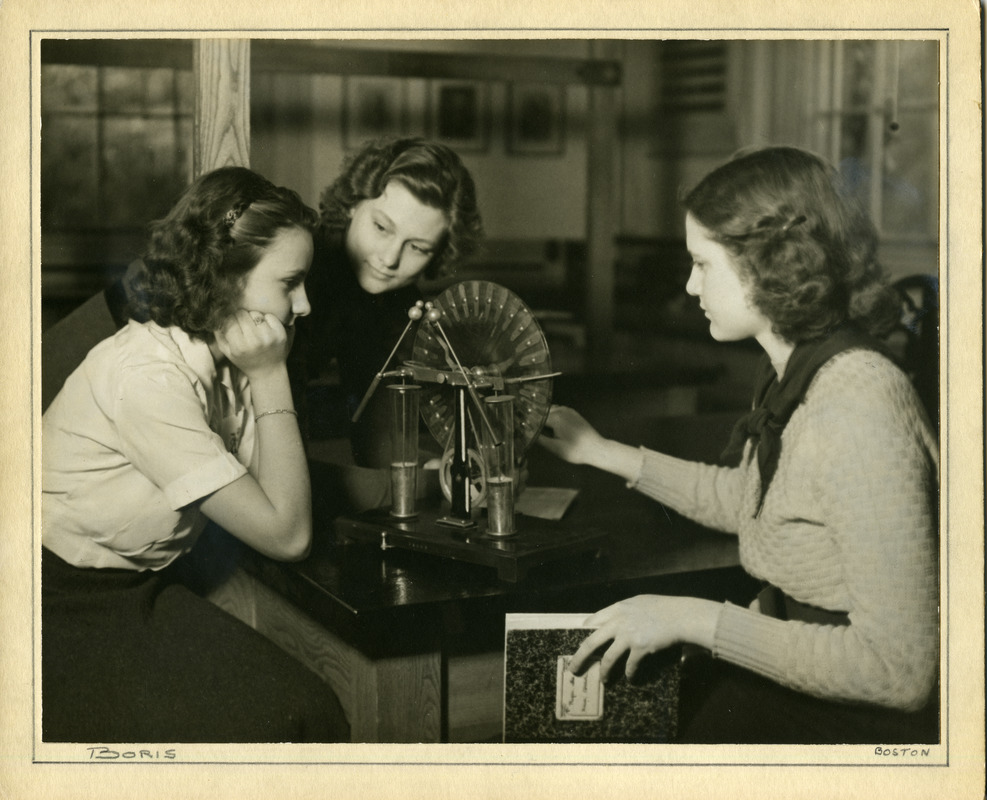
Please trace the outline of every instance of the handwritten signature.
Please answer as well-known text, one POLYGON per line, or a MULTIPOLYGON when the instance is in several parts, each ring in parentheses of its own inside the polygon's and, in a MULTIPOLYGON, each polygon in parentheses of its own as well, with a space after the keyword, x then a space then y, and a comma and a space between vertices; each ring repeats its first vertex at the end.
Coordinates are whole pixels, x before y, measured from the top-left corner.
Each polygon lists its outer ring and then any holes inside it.
POLYGON ((159 760, 173 760, 177 758, 177 753, 175 749, 171 748, 163 750, 157 749, 114 750, 104 746, 92 746, 87 748, 89 755, 89 760, 123 760, 136 761, 159 760))

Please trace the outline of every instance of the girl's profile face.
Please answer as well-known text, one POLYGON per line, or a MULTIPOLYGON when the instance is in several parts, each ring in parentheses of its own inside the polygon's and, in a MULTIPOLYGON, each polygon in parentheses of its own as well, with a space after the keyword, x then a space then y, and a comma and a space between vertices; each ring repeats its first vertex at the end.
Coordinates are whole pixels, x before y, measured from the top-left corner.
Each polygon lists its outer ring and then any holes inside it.
POLYGON ((687 293, 698 298, 702 309, 710 322, 710 335, 718 341, 734 341, 752 337, 757 339, 771 332, 771 322, 750 304, 748 290, 738 271, 729 252, 711 237, 710 232, 697 222, 691 214, 687 214, 685 223, 687 247, 692 257, 693 265, 686 287, 687 293))
POLYGON ((307 315, 312 311, 303 285, 313 258, 313 243, 311 234, 302 228, 292 227, 278 230, 256 265, 247 275, 239 305, 246 310, 274 314, 289 331, 296 318, 307 315))
POLYGON ((346 249, 360 285, 367 293, 376 294, 397 289, 412 283, 425 268, 440 245, 448 227, 444 214, 438 209, 423 203, 398 181, 390 181, 379 197, 360 201, 350 212, 351 221, 346 234, 346 249))

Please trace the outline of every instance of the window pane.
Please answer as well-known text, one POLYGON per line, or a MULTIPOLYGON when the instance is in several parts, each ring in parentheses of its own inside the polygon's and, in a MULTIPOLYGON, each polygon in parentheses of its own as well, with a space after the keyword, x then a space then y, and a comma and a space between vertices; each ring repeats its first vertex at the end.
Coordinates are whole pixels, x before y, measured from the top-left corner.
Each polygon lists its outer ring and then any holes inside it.
POLYGON ((41 209, 42 225, 46 227, 76 229, 94 224, 97 216, 96 198, 97 194, 96 117, 87 115, 52 114, 42 117, 41 140, 41 209))
POLYGON ((41 93, 40 98, 42 112, 53 111, 72 111, 94 113, 97 107, 97 69, 93 67, 62 65, 43 65, 41 69, 41 93))
POLYGON ((869 118, 867 114, 848 114, 841 118, 840 159, 853 158, 860 160, 866 158, 869 152, 869 118))
POLYGON ((938 44, 934 42, 901 42, 899 46, 899 78, 898 89, 900 106, 904 106, 925 103, 937 103, 939 94, 938 53, 938 44))
POLYGON ((193 175, 193 121, 191 117, 183 116, 177 119, 176 164, 176 178, 180 184, 180 189, 191 183, 193 175))
POLYGON ((870 153, 870 117, 866 114, 852 114, 842 117, 841 122, 839 167, 852 193, 866 209, 870 207, 870 191, 873 169, 870 153))
POLYGON ((844 44, 844 67, 842 105, 845 110, 866 110, 871 102, 874 93, 876 47, 874 42, 846 40, 844 44))
POLYGON ((179 178, 176 166, 175 125, 173 120, 138 117, 112 117, 104 119, 103 132, 103 180, 100 189, 106 210, 100 224, 106 227, 141 226, 166 212, 184 183, 184 178, 179 178))
POLYGON ((170 115, 174 113, 175 107, 175 84, 174 71, 169 69, 149 69, 145 71, 146 93, 144 107, 147 112, 153 114, 163 114, 170 115))
POLYGON ((895 134, 888 133, 884 156, 883 213, 882 230, 887 233, 914 235, 924 234, 934 236, 937 230, 938 212, 938 162, 928 154, 938 152, 938 116, 925 110, 899 113, 900 128, 895 134))
POLYGON ((175 70, 176 86, 176 93, 177 113, 192 115, 194 110, 195 89, 192 72, 187 70, 175 70))
POLYGON ((105 113, 139 113, 143 111, 145 106, 145 91, 144 70, 125 68, 102 68, 101 73, 101 110, 105 113))
POLYGON ((721 111, 725 110, 728 61, 727 45, 722 42, 692 41, 670 41, 662 43, 660 50, 661 77, 659 107, 663 113, 670 113, 694 111, 721 111))

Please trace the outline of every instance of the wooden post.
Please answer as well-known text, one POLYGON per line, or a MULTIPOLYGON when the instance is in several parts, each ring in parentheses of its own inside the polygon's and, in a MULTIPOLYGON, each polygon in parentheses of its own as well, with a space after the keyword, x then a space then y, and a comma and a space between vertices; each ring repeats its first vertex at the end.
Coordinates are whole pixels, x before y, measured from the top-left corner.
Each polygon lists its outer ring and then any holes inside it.
POLYGON ((249 166, 250 160, 250 43, 249 39, 204 39, 196 42, 194 50, 194 77, 196 84, 194 118, 193 172, 196 177, 215 168, 230 165, 249 166))

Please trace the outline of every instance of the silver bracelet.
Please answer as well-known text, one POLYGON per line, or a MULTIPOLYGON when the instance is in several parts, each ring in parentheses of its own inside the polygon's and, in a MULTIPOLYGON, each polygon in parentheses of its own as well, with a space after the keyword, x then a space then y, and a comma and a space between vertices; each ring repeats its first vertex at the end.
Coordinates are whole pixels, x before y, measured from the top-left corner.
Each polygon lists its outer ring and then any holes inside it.
POLYGON ((294 409, 285 408, 281 409, 276 409, 263 412, 255 415, 255 422, 268 415, 283 414, 289 414, 295 416, 297 419, 297 413, 294 409))

